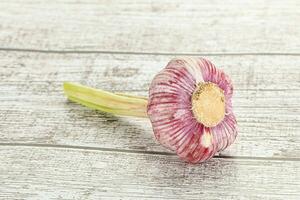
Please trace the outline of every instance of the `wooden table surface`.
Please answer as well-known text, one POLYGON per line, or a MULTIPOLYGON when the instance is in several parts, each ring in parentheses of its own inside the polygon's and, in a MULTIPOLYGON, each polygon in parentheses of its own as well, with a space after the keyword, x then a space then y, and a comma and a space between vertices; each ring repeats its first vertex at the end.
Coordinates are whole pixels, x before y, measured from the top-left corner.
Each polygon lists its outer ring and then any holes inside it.
POLYGON ((0 193, 0 199, 277 199, 299 199, 300 191, 300 2, 296 0, 244 0, 207 1, 201 0, 147 0, 141 1, 117 0, 2 0, 0 4, 0 193), (231 75, 235 88, 233 103, 239 126, 239 136, 232 146, 206 163, 194 165, 185 163, 172 153, 162 147, 155 141, 149 120, 145 119, 118 117, 95 111, 67 101, 62 92, 62 81, 73 81, 108 90, 147 96, 147 90, 154 75, 164 67, 169 60, 179 55, 204 56, 231 75))

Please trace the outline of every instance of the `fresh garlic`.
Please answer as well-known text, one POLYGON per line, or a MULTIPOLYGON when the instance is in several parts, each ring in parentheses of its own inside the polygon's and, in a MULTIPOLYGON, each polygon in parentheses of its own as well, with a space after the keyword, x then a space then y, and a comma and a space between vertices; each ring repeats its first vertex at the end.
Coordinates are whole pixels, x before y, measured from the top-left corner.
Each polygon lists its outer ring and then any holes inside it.
POLYGON ((154 77, 149 90, 149 99, 128 95, 111 93, 106 91, 91 88, 73 83, 64 83, 64 90, 69 99, 76 102, 91 108, 119 115, 142 117, 149 117, 151 122, 156 139, 164 146, 176 152, 181 159, 193 163, 199 163, 207 160, 233 143, 237 135, 236 119, 233 113, 231 99, 233 91, 233 87, 230 78, 222 71, 218 69, 209 61, 203 58, 185 57, 172 59, 165 68, 154 77))

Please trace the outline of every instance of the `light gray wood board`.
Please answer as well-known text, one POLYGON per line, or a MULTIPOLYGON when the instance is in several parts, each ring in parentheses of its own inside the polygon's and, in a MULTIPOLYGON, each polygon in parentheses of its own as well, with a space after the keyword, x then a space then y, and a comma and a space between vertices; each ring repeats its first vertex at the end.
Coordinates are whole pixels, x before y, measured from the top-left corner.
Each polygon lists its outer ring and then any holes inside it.
POLYGON ((23 0, 0 1, 0 43, 2 48, 11 48, 53 50, 64 50, 142 52, 195 53, 203 52, 208 53, 278 53, 300 53, 300 28, 299 24, 300 18, 300 3, 296 0, 275 0, 271 2, 266 0, 247 0, 243 1, 235 0, 216 1, 194 0, 189 1, 181 0, 150 0, 140 1, 122 0, 118 1, 96 0, 87 0, 83 2, 75 0, 33 0, 24 2, 23 0))
MULTIPOLYGON (((0 133, 1 143, 16 143, 84 146, 89 147, 123 149, 137 151, 144 151, 167 152, 154 139, 150 122, 146 119, 126 118, 121 118, 93 111, 67 101, 62 92, 62 81, 75 81, 110 90, 124 91, 131 94, 147 95, 147 88, 153 76, 165 66, 170 56, 88 54, 50 54, 11 52, 0 52, 0 133)), ((236 90, 233 98, 235 111, 239 126, 239 135, 236 142, 222 154, 229 156, 245 156, 287 158, 299 158, 300 152, 299 124, 300 120, 299 110, 300 86, 300 57, 296 56, 212 56, 207 57, 232 77, 236 90)))
POLYGON ((205 164, 190 165, 180 161, 176 156, 168 155, 151 155, 128 153, 97 151, 74 149, 46 148, 38 148, 15 146, 0 146, 0 199, 110 199, 114 198, 127 199, 222 199, 297 199, 300 194, 300 162, 285 161, 229 159, 214 158, 205 164))

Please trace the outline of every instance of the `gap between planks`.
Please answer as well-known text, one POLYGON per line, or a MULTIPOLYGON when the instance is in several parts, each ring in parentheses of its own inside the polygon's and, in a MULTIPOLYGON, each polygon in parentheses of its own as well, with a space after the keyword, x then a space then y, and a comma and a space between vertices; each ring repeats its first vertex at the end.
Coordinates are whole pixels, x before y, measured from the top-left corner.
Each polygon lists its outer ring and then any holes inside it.
MULTIPOLYGON (((245 89, 241 88, 243 89, 235 89, 235 91, 271 91, 269 92, 276 91, 295 91, 300 91, 300 87, 299 89, 297 88, 289 89, 291 88, 281 89, 273 89, 265 88, 267 89, 262 88, 256 89, 248 88, 250 89, 245 89)), ((148 92, 148 90, 144 89, 110 89, 107 91, 119 93, 130 92, 148 92)), ((25 80, 16 81, 12 80, 13 81, 9 81, 9 83, 26 83, 29 81, 25 80)), ((30 81, 30 83, 44 83, 47 81, 38 81, 32 80, 34 81, 30 81)), ((49 82, 54 83, 60 83, 63 87, 63 85, 62 81, 52 81, 52 80, 49 82)), ((0 87, 2 83, 3 85, 3 82, 0 82, 0 87)), ((99 88, 97 89, 102 89, 100 88, 99 88)), ((74 82, 76 82, 75 80, 74 82)), ((78 80, 77 82, 79 82, 78 80)), ((87 86, 89 86, 88 84, 87 86)), ((142 96, 141 94, 140 96, 142 96)))
MULTIPOLYGON (((87 150, 94 151, 111 152, 124 153, 137 154, 141 154, 170 156, 174 156, 177 154, 170 152, 149 151, 132 150, 120 149, 111 148, 95 147, 78 146, 72 145, 65 145, 45 144, 41 144, 21 143, 0 143, 0 146, 22 147, 45 148, 53 148, 68 149, 87 150)), ((219 155, 215 155, 214 158, 219 159, 217 158, 225 159, 246 160, 264 160, 285 161, 300 161, 300 158, 295 158, 291 157, 287 158, 281 157, 261 157, 241 156, 233 156, 219 155)))
POLYGON ((138 52, 124 51, 126 52, 118 51, 114 51, 92 50, 50 50, 36 49, 14 48, 6 48, 0 47, 0 51, 15 52, 27 52, 31 53, 60 54, 119 54, 140 55, 150 55, 181 56, 249 56, 253 55, 262 56, 300 56, 300 53, 292 53, 270 52, 246 52, 242 53, 236 52, 230 52, 226 53, 220 52, 214 52, 210 53, 206 52, 193 53, 185 52, 187 53, 182 52, 182 53, 160 52, 138 52))

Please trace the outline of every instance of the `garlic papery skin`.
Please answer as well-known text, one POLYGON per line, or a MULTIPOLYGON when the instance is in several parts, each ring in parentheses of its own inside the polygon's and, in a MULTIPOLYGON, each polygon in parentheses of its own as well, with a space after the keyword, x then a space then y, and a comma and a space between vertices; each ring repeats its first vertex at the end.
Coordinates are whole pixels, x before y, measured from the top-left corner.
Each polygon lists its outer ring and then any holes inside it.
POLYGON ((233 143, 237 135, 236 124, 236 120, 232 110, 231 100, 233 89, 231 81, 227 75, 221 70, 217 69, 211 62, 203 58, 184 57, 182 58, 176 58, 170 61, 164 69, 156 75, 152 82, 149 90, 148 115, 152 123, 154 133, 157 139, 161 144, 174 151, 183 159, 189 162, 196 163, 202 162, 207 160, 233 143))

